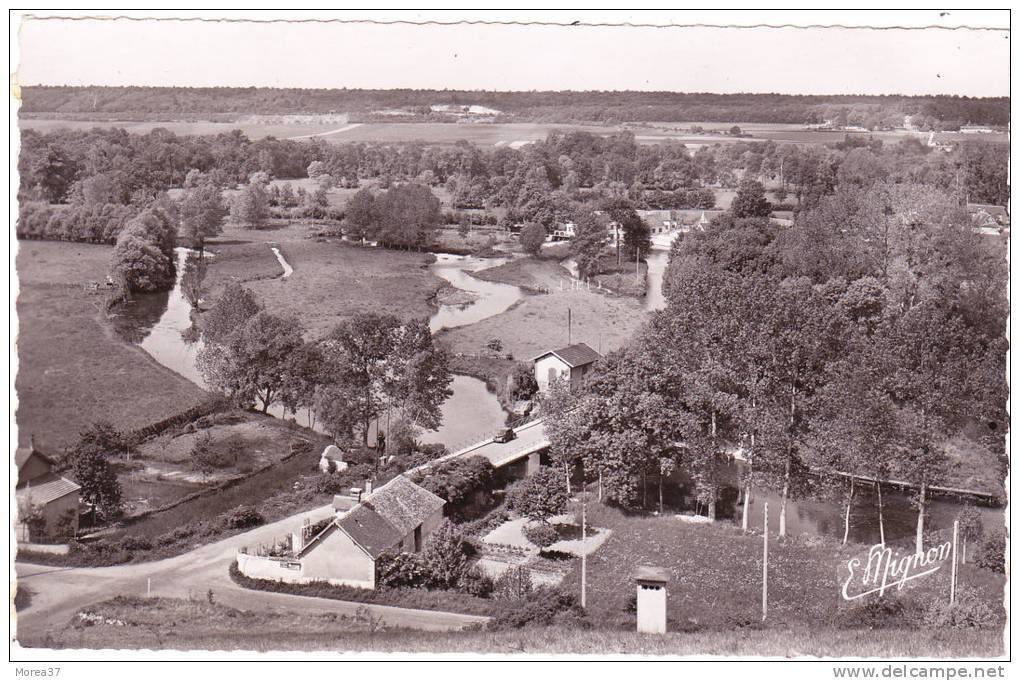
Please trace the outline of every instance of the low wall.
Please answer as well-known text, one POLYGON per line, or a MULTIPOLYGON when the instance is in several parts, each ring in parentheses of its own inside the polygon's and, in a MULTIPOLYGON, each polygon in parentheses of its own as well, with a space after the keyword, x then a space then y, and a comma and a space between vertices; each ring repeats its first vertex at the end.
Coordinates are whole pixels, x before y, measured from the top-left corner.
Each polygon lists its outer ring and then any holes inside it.
POLYGON ((291 583, 304 583, 302 564, 301 560, 255 556, 244 553, 238 552, 237 557, 238 570, 245 576, 257 579, 266 579, 291 583))
POLYGON ((255 556, 238 551, 236 558, 238 571, 243 575, 250 578, 297 584, 304 584, 327 583, 333 586, 345 586, 372 590, 375 586, 371 583, 359 580, 329 579, 306 577, 304 573, 304 565, 301 559, 293 559, 255 556))
POLYGON ((70 550, 69 544, 43 544, 23 542, 18 541, 18 549, 23 551, 56 555, 67 555, 70 550))

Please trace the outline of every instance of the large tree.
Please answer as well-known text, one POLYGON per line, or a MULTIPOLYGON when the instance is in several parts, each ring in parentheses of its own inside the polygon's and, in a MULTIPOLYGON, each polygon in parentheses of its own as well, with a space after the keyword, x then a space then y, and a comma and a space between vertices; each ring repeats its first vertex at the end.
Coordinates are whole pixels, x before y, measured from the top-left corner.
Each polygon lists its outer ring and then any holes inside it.
POLYGON ((219 188, 204 178, 195 179, 195 184, 185 190, 180 202, 179 212, 181 221, 182 235, 195 249, 204 250, 206 239, 222 233, 222 222, 228 211, 219 188))

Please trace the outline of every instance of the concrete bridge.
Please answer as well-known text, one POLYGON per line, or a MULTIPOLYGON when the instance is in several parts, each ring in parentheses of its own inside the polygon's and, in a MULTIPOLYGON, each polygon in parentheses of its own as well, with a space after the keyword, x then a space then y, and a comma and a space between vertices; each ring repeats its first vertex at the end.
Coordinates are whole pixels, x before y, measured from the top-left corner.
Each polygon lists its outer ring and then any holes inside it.
POLYGON ((529 475, 538 470, 540 463, 540 454, 551 445, 545 433, 544 418, 539 418, 513 428, 517 438, 505 443, 494 442, 491 436, 485 439, 463 447, 445 456, 418 467, 415 471, 424 470, 434 465, 455 459, 479 456, 489 460, 494 468, 502 468, 527 458, 525 473, 529 475))

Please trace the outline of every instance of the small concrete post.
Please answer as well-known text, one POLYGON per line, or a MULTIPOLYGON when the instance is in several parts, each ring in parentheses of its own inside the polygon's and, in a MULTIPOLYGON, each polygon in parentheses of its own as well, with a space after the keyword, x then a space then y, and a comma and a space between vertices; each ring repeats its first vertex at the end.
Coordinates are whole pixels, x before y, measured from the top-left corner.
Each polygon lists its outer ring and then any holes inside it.
POLYGON ((642 633, 652 633, 661 634, 666 633, 666 612, 667 596, 666 585, 669 580, 669 572, 663 568, 644 566, 639 566, 636 571, 635 578, 637 585, 637 632, 642 633))

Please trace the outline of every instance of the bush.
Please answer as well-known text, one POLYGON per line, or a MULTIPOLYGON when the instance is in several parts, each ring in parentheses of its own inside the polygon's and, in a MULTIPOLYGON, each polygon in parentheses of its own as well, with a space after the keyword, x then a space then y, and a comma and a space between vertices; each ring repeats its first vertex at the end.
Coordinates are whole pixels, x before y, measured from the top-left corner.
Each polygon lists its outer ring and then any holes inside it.
POLYGON ((221 516, 221 521, 224 527, 231 529, 245 529, 262 525, 265 521, 263 516, 256 508, 249 506, 239 506, 232 509, 221 516))
POLYGON ((126 536, 120 541, 121 548, 127 551, 146 551, 152 549, 153 544, 148 538, 136 536, 126 536))
POLYGON ((417 554, 401 553, 395 555, 385 554, 376 561, 376 571, 378 583, 383 586, 391 588, 420 586, 429 582, 428 574, 417 554))
POLYGON ((521 600, 526 598, 533 592, 533 584, 530 570, 524 566, 516 566, 508 569, 497 579, 494 585, 494 595, 501 600, 521 600))
POLYGON ((460 582, 459 590, 469 595, 481 598, 488 598, 493 594, 494 588, 493 580, 476 567, 469 569, 460 582))
POLYGON ((553 468, 546 467, 516 484, 508 493, 508 507, 533 520, 546 520, 550 517, 565 512, 569 498, 564 476, 561 472, 553 468))
POLYGON ((469 569, 467 560, 470 547, 464 539, 462 534, 449 520, 445 520, 429 539, 426 547, 421 556, 421 562, 427 574, 430 585, 442 588, 456 588, 469 569))
POLYGON ((523 528, 523 532, 528 541, 542 548, 548 547, 559 540, 559 535, 555 527, 545 522, 540 522, 527 525, 523 528))
POLYGON ((524 600, 502 601, 488 627, 492 629, 520 628, 530 626, 545 626, 564 619, 580 620, 583 615, 579 610, 574 596, 550 587, 539 587, 531 592, 530 596, 524 600))
POLYGON ((993 534, 986 538, 982 544, 975 563, 977 566, 988 569, 1000 573, 1004 573, 1005 569, 1005 536, 1002 534, 993 534))
POLYGON ((905 624, 916 622, 916 618, 908 615, 913 615, 905 602, 895 594, 880 596, 873 594, 862 601, 841 612, 838 617, 838 625, 847 628, 870 628, 901 627, 905 624))
POLYGON ((955 603, 951 605, 944 594, 938 594, 925 602, 921 614, 921 621, 924 627, 937 629, 946 628, 992 628, 998 624, 999 618, 992 606, 982 599, 980 592, 970 587, 960 586, 957 591, 955 603))

